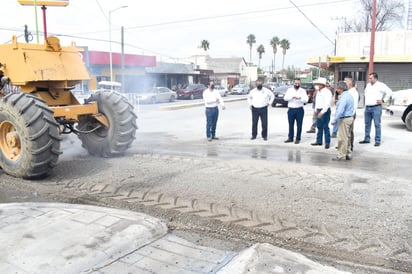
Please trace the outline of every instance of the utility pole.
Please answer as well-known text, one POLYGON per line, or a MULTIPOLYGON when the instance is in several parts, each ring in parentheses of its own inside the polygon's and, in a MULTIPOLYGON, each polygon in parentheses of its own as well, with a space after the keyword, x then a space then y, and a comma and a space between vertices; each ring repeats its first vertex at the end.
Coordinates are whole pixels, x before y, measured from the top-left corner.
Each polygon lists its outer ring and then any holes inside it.
POLYGON ((407 30, 412 30, 412 0, 409 0, 408 8, 407 23, 407 30))
POLYGON ((124 28, 122 25, 121 30, 121 77, 122 91, 125 92, 125 78, 124 74, 125 66, 125 61, 124 44, 124 28))
POLYGON ((370 48, 369 67, 369 74, 373 72, 374 66, 374 55, 375 37, 376 19, 376 0, 373 0, 372 13, 372 18, 371 33, 370 48))

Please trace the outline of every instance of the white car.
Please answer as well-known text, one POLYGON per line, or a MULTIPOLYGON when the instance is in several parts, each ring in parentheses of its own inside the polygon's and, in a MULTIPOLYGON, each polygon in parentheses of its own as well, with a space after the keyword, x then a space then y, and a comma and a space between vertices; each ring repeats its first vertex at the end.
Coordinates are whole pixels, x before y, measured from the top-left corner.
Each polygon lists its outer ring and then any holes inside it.
POLYGON ((236 85, 232 88, 231 93, 232 94, 248 94, 250 89, 249 90, 249 86, 245 84, 240 84, 236 85))
POLYGON ((222 86, 218 85, 217 85, 213 88, 216 90, 218 90, 221 96, 222 97, 223 97, 227 96, 228 92, 228 89, 222 86))
POLYGON ((152 104, 162 102, 173 102, 177 98, 177 94, 173 91, 166 87, 154 87, 146 93, 142 93, 138 95, 138 99, 140 103, 150 103, 152 104))
POLYGON ((389 111, 391 115, 395 116, 400 117, 405 124, 406 126, 408 131, 412 131, 412 89, 405 89, 407 90, 402 90, 394 92, 387 108, 387 111, 389 111))

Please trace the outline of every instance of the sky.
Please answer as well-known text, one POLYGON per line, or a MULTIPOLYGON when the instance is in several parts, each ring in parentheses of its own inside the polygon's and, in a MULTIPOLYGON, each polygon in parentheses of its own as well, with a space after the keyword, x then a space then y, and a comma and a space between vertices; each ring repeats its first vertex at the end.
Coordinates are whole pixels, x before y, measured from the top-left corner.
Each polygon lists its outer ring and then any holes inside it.
MULTIPOLYGON (((290 47, 285 56, 284 67, 292 66, 302 69, 310 67, 306 63, 307 57, 333 55, 335 35, 346 19, 353 18, 357 9, 358 0, 219 0, 198 1, 188 0, 70 0, 67 7, 48 7, 46 13, 48 35, 58 35, 63 46, 68 45, 73 41, 79 46, 88 46, 90 50, 110 51, 110 39, 112 52, 120 52, 121 26, 125 29, 125 53, 157 56, 157 61, 170 62, 184 62, 187 57, 197 54, 205 54, 204 50, 199 47, 202 40, 207 40, 211 47, 206 53, 214 58, 231 57, 243 57, 249 63, 250 49, 246 42, 248 34, 254 34, 257 40, 252 49, 252 62, 257 65, 259 61, 256 49, 261 43, 266 49, 260 62, 262 68, 269 70, 274 56, 270 41, 273 36, 289 40, 290 47), (109 33, 111 28, 111 40, 109 33)), ((14 33, 24 43, 23 30, 25 24, 34 36, 32 43, 36 43, 36 13, 33 6, 22 6, 15 0, 2 0, 3 16, 0 17, 0 43, 8 43, 14 33)), ((37 24, 40 35, 38 40, 43 41, 43 29, 42 10, 37 7, 37 24)), ((276 70, 281 69, 283 54, 279 47, 276 57, 276 70)))

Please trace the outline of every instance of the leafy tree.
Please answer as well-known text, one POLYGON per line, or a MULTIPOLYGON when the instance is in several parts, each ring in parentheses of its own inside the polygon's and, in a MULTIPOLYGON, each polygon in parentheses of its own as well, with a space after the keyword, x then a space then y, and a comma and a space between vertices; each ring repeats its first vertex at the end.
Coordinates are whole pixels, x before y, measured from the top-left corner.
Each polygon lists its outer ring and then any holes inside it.
POLYGON ((282 49, 283 56, 282 63, 282 71, 284 68, 284 61, 286 53, 287 50, 290 49, 290 42, 286 39, 282 39, 280 42, 280 46, 282 49))
POLYGON ((252 62, 252 47, 255 42, 256 44, 256 38, 254 34, 249 34, 247 37, 247 44, 249 44, 250 50, 250 65, 252 62))
POLYGON ((274 57, 273 62, 273 72, 276 72, 275 65, 276 67, 275 61, 277 50, 277 46, 279 45, 280 41, 280 39, 276 36, 275 36, 271 39, 270 44, 272 46, 273 50, 274 57))
POLYGON ((202 40, 201 43, 200 48, 203 48, 205 51, 206 52, 209 48, 210 45, 208 40, 202 40))
POLYGON ((258 67, 260 68, 260 64, 263 52, 264 53, 265 53, 265 49, 263 45, 262 44, 258 46, 257 51, 259 55, 259 63, 258 67))
POLYGON ((296 74, 296 72, 300 71, 300 69, 295 67, 295 66, 291 65, 293 66, 288 66, 285 72, 286 78, 287 79, 291 81, 295 78, 296 74))
MULTIPOLYGON (((384 31, 389 30, 396 24, 402 24, 403 14, 405 14, 405 5, 403 0, 377 0, 376 15, 376 31, 384 31)), ((372 27, 372 14, 373 0, 359 0, 360 6, 359 10, 356 14, 356 18, 354 18, 348 22, 344 29, 349 32, 370 32, 372 27)))

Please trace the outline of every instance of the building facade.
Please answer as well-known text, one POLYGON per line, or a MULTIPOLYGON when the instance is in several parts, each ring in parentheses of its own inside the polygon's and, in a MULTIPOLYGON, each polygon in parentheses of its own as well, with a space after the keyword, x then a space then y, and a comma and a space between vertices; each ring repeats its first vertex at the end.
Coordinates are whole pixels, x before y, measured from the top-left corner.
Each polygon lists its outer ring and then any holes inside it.
MULTIPOLYGON (((357 83, 358 89, 362 95, 365 87, 367 83, 369 67, 370 39, 371 32, 358 32, 356 33, 339 33, 336 38, 336 54, 332 56, 323 56, 311 57, 306 60, 308 64, 330 71, 331 77, 335 82, 343 80, 345 76, 351 76, 357 83)), ((385 83, 393 90, 412 88, 412 31, 407 31, 375 32, 374 66, 373 69, 379 76, 379 80, 385 83)))
MULTIPOLYGON (((146 68, 156 67, 156 57, 152 56, 129 54, 122 54, 112 52, 112 63, 113 81, 122 83, 122 90, 125 92, 136 92, 153 84, 151 79, 147 77, 146 68)), ((97 83, 101 81, 111 81, 110 68, 110 53, 101 51, 90 51, 87 47, 83 47, 84 50, 81 54, 90 76, 90 81, 83 83, 82 90, 93 90, 97 88, 97 83)))

